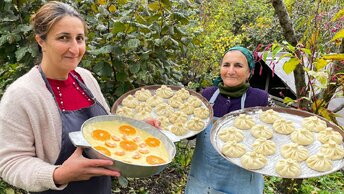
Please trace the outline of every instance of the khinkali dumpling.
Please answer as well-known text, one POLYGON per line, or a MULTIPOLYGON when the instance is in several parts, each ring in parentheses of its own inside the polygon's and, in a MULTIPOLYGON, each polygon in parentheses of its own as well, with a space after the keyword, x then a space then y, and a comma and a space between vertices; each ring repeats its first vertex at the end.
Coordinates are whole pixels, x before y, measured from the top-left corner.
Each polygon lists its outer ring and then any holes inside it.
POLYGON ((242 143, 238 143, 235 141, 229 141, 225 143, 221 149, 221 153, 222 153, 226 156, 232 158, 237 158, 242 156, 246 151, 245 147, 242 143))
POLYGON ((133 96, 131 95, 129 95, 123 99, 122 104, 127 107, 132 108, 136 107, 139 103, 137 99, 133 96))
POLYGON ((157 115, 162 116, 167 116, 167 117, 172 113, 174 112, 174 109, 169 105, 165 103, 161 103, 159 104, 155 107, 155 111, 157 115))
POLYGON ((286 135, 292 133, 295 129, 294 123, 291 121, 287 120, 283 118, 277 120, 273 123, 273 127, 276 132, 282 134, 286 135))
POLYGON ((254 125, 251 129, 251 133, 255 138, 259 138, 262 137, 268 139, 272 138, 273 134, 273 131, 268 127, 264 125, 260 124, 258 124, 254 125))
POLYGON ((119 107, 116 111, 116 114, 120 116, 123 116, 131 118, 133 117, 133 113, 132 109, 128 108, 129 107, 121 106, 123 107, 119 107))
POLYGON ((240 129, 248 129, 252 128, 255 124, 255 123, 252 117, 248 115, 244 114, 238 114, 240 115, 236 117, 234 121, 234 126, 240 129))
POLYGON ((275 143, 271 140, 267 140, 266 138, 259 138, 255 140, 255 141, 252 145, 253 150, 258 153, 262 154, 266 156, 271 155, 275 153, 276 147, 275 143))
POLYGON ((178 136, 181 136, 187 133, 188 132, 186 128, 183 123, 177 123, 173 125, 172 126, 170 130, 172 133, 178 136))
POLYGON ((326 122, 322 120, 316 116, 312 116, 304 118, 302 122, 302 126, 307 129, 314 132, 319 132, 325 129, 327 126, 326 122))
POLYGON ((297 161, 290 158, 286 159, 280 159, 277 163, 275 167, 275 171, 279 174, 284 177, 288 177, 292 178, 293 177, 299 177, 297 176, 301 175, 301 169, 300 165, 297 161))
POLYGON ((219 131, 219 135, 218 136, 221 140, 225 142, 232 141, 239 142, 243 140, 244 138, 243 132, 238 129, 234 127, 227 127, 229 128, 224 128, 219 131))
POLYGON ((188 98, 189 98, 190 94, 189 91, 183 88, 179 89, 175 94, 175 96, 177 96, 183 99, 184 100, 188 98))
POLYGON ((149 97, 146 102, 152 107, 154 107, 161 103, 163 103, 163 98, 162 98, 158 96, 154 95, 154 96, 149 97))
POLYGON ((339 132, 335 131, 330 127, 328 127, 318 133, 318 140, 322 143, 326 143, 330 141, 333 141, 337 143, 338 144, 342 144, 343 140, 342 142, 342 136, 339 132))
POLYGON ((142 101, 146 101, 148 98, 152 96, 151 92, 150 91, 143 88, 141 88, 141 89, 135 92, 135 96, 138 100, 142 101))
POLYGON ((183 103, 183 102, 182 98, 181 98, 177 96, 175 96, 171 97, 168 101, 169 105, 174 108, 176 108, 180 107, 183 103))
POLYGON ((311 156, 306 160, 306 163, 308 167, 314 170, 322 172, 331 170, 333 165, 332 166, 332 162, 328 157, 321 153, 318 153, 318 154, 311 156))
POLYGON ((198 98, 195 96, 189 95, 191 96, 187 99, 186 103, 191 105, 195 108, 199 107, 201 106, 203 102, 198 98))
POLYGON ((134 119, 141 120, 147 119, 151 117, 151 113, 150 112, 142 111, 140 112, 135 112, 134 115, 134 119))
POLYGON ((248 152, 242 156, 241 159, 241 163, 243 167, 247 169, 254 170, 262 168, 266 165, 267 161, 267 160, 264 155, 260 154, 256 152, 248 152))
POLYGON ((344 150, 342 146, 337 144, 333 141, 331 141, 327 143, 322 145, 320 148, 320 152, 328 157, 332 160, 338 160, 343 158, 344 156, 344 150))
POLYGON ((161 128, 167 130, 171 123, 170 122, 168 118, 164 116, 159 116, 158 119, 159 122, 160 120, 160 124, 161 128))
POLYGON ((170 122, 173 123, 181 122, 183 123, 187 121, 188 117, 186 114, 180 111, 176 111, 176 112, 170 114, 169 117, 170 122))
POLYGON ((142 102, 138 104, 135 108, 136 112, 144 112, 151 113, 152 109, 150 105, 144 102, 142 102))
POLYGON ((167 85, 162 85, 161 87, 156 90, 156 95, 166 99, 167 98, 169 98, 173 96, 173 90, 169 87, 165 86, 167 85))
POLYGON ((187 122, 187 126, 189 130, 195 131, 199 131, 203 129, 205 125, 204 121, 202 119, 195 117, 193 118, 187 122))
POLYGON ((313 132, 312 132, 307 129, 301 128, 296 130, 290 134, 291 140, 296 143, 302 145, 309 145, 313 143, 314 141, 314 137, 313 132))
POLYGON ((259 116, 260 120, 266 123, 272 124, 270 123, 272 123, 280 117, 278 112, 277 112, 272 109, 268 109, 270 110, 263 111, 262 114, 261 112, 259 116))
POLYGON ((209 112, 208 108, 204 107, 197 107, 199 108, 195 108, 194 111, 194 115, 199 118, 204 119, 208 118, 209 116, 209 112))
POLYGON ((194 110, 194 108, 191 104, 187 103, 183 103, 185 104, 181 104, 180 108, 179 106, 180 111, 181 111, 188 115, 193 114, 194 110))
POLYGON ((290 158, 300 162, 305 160, 308 158, 309 154, 308 150, 304 147, 295 143, 288 143, 290 144, 286 144, 281 147, 281 155, 285 158, 287 159, 290 158))

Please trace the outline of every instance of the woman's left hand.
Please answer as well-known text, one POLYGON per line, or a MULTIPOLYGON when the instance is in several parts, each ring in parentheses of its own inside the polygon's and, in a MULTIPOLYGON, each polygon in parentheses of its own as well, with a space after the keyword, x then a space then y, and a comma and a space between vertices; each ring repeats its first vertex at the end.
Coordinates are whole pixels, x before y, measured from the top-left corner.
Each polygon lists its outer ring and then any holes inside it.
POLYGON ((153 126, 154 127, 158 128, 159 130, 160 128, 160 121, 156 120, 158 119, 150 118, 146 118, 148 119, 144 119, 145 122, 153 126))

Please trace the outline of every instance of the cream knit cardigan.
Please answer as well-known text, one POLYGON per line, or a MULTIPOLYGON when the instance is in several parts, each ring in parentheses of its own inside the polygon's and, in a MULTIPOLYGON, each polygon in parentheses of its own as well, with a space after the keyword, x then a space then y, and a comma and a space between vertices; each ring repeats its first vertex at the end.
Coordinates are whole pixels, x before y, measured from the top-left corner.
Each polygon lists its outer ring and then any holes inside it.
MULTIPOLYGON (((60 151, 61 143, 61 133, 62 127, 58 108, 52 95, 48 90, 36 66, 9 86, 2 98, 0 102, 0 175, 3 180, 16 187, 29 191, 41 191, 50 189, 59 190, 63 189, 66 185, 57 188, 53 180, 53 171, 57 166, 53 165, 57 159, 60 151)), ((90 72, 85 69, 78 67, 76 70, 80 75, 86 85, 91 91, 95 97, 104 107, 109 114, 110 110, 108 106, 97 82, 90 72)))

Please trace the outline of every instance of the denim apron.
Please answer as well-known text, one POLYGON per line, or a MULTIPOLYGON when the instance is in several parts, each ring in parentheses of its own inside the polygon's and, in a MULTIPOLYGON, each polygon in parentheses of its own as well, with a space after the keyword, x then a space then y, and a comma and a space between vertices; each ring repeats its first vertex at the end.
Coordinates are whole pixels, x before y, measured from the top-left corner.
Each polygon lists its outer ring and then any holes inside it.
MULTIPOLYGON (((248 171, 230 162, 222 157, 213 147, 210 141, 210 133, 213 123, 212 123, 203 131, 197 135, 196 146, 192 159, 190 172, 185 190, 185 194, 252 194, 263 193, 264 185, 263 176, 259 174, 248 171)), ((213 105, 219 94, 219 89, 217 89, 208 102, 213 105)), ((241 109, 244 108, 246 97, 246 92, 241 98, 241 109)), ((214 122, 219 118, 214 117, 214 122)))
MULTIPOLYGON (((64 161, 68 159, 76 149, 69 138, 68 134, 74 131, 78 131, 81 129, 81 125, 88 119, 95 116, 108 114, 104 108, 96 99, 86 85, 79 80, 77 76, 72 74, 80 86, 85 92, 94 102, 90 107, 83 108, 75 111, 61 111, 59 107, 58 108, 60 115, 62 123, 62 127, 61 150, 57 159, 54 165, 61 165, 64 161)), ((90 179, 86 181, 82 181, 70 182, 66 188, 62 190, 49 190, 41 192, 34 192, 41 194, 111 194, 111 176, 97 176, 90 179)), ((42 70, 39 65, 39 70, 42 77, 47 87, 55 99, 56 99, 52 89, 42 70)), ((57 107, 59 105, 56 103, 57 107)))

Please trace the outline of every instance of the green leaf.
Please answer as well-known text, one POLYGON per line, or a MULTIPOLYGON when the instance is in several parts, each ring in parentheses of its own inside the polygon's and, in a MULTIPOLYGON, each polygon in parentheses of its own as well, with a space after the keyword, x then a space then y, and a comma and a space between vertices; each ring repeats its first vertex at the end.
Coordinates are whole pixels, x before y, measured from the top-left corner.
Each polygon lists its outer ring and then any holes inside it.
POLYGON ((328 60, 338 60, 339 61, 344 60, 344 54, 328 54, 330 55, 325 55, 324 54, 323 59, 328 60))
POLYGON ((159 1, 155 1, 155 2, 149 4, 148 7, 153 11, 158 11, 160 9, 160 5, 159 1))
POLYGON ((125 31, 126 27, 127 26, 123 23, 118 21, 116 22, 114 22, 112 26, 111 31, 112 33, 117 34, 118 32, 122 32, 125 31))
POLYGON ((334 41, 341 38, 344 38, 344 29, 341 30, 335 34, 333 38, 332 37, 331 41, 334 41))
POLYGON ((116 80, 120 82, 124 82, 126 80, 127 76, 127 74, 123 72, 117 72, 116 75, 116 80))
POLYGON ((301 51, 302 51, 308 55, 311 55, 311 50, 310 49, 302 48, 301 47, 301 51))
POLYGON ((294 103, 294 100, 289 97, 285 97, 283 100, 283 103, 288 104, 289 104, 289 105, 294 103))
POLYGON ((93 68, 93 69, 97 75, 104 77, 109 77, 111 76, 113 71, 112 70, 111 66, 110 65, 106 63, 100 62, 101 63, 97 63, 93 68))
POLYGON ((140 40, 138 39, 130 39, 127 43, 127 47, 130 49, 134 49, 138 47, 140 44, 140 40))
POLYGON ((170 0, 161 0, 162 4, 163 2, 164 7, 169 9, 170 7, 171 9, 171 4, 170 0))
POLYGON ((15 52, 16 58, 18 62, 24 57, 27 52, 30 52, 27 50, 29 50, 27 46, 25 47, 17 48, 19 49, 15 52))
POLYGON ((130 63, 129 66, 129 71, 134 74, 138 73, 140 69, 140 63, 136 62, 132 62, 134 63, 130 63))
POLYGON ((316 58, 315 65, 316 69, 319 70, 320 70, 325 67, 328 63, 327 61, 322 58, 318 58, 317 60, 316 58))
POLYGON ((343 15, 344 17, 344 7, 343 9, 336 13, 334 17, 333 17, 331 21, 333 22, 342 17, 343 15))
POLYGON ((111 45, 108 45, 104 46, 98 49, 92 50, 91 49, 90 53, 96 55, 103 54, 107 54, 112 52, 112 47, 111 45))
POLYGON ((283 69, 286 73, 287 74, 289 74, 294 71, 298 64, 299 66, 300 62, 299 59, 298 59, 294 57, 293 58, 289 58, 291 59, 285 63, 284 62, 283 69))

